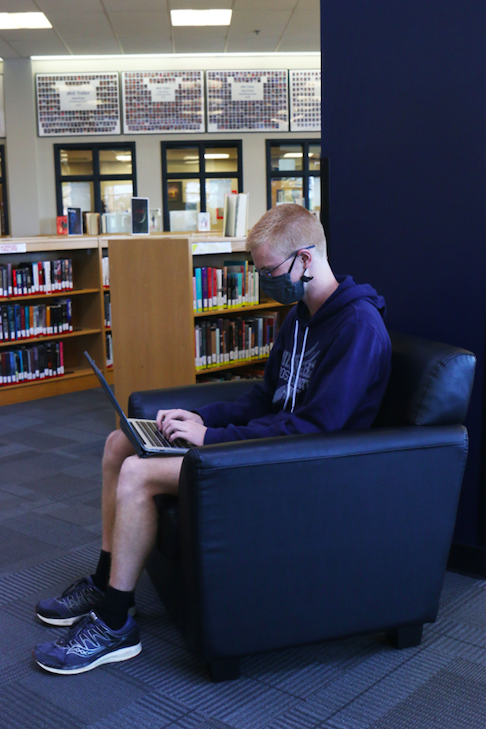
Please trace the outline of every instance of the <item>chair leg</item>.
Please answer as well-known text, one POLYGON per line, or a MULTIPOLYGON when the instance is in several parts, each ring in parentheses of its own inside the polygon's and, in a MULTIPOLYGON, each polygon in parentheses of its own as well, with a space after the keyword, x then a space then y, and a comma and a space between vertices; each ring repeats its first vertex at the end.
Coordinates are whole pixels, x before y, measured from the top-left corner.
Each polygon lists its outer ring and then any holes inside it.
POLYGON ((388 633, 387 637, 390 643, 397 649, 404 649, 418 646, 421 643, 423 627, 423 623, 419 625, 402 627, 388 633))
POLYGON ((208 662, 208 667, 211 678, 214 683, 238 679, 240 676, 240 658, 225 658, 223 659, 219 659, 208 662))

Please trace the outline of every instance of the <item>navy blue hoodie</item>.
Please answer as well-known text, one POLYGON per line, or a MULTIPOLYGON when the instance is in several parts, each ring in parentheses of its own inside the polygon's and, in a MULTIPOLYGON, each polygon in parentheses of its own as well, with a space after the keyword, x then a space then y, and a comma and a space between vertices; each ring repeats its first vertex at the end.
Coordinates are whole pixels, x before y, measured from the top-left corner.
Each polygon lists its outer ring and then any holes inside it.
POLYGON ((220 402, 201 407, 198 411, 207 427, 204 443, 208 444, 246 439, 345 429, 362 430, 370 427, 375 419, 385 391, 390 372, 391 348, 390 340, 383 322, 385 302, 369 284, 360 285, 350 276, 337 276, 339 286, 311 318, 305 304, 301 301, 289 312, 281 327, 267 363, 263 381, 257 384, 246 394, 234 402, 220 402))

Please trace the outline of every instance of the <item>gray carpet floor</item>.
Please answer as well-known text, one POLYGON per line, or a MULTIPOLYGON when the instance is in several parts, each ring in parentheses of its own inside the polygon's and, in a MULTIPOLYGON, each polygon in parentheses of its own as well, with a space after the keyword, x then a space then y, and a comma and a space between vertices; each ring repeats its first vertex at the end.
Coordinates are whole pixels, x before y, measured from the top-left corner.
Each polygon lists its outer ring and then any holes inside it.
POLYGON ((400 652, 388 646, 381 635, 354 638, 245 658, 242 679, 236 682, 211 684, 204 668, 191 656, 166 614, 145 573, 137 589, 138 619, 142 632, 143 650, 139 657, 125 663, 102 667, 80 676, 56 676, 39 670, 31 656, 31 647, 65 631, 40 624, 32 610, 38 598, 56 595, 73 579, 93 571, 100 548, 100 463, 105 436, 114 426, 113 412, 100 389, 0 408, 0 729, 161 729, 165 727, 192 729, 486 729, 486 607, 484 582, 456 574, 446 574, 438 622, 425 628, 422 645, 400 652))

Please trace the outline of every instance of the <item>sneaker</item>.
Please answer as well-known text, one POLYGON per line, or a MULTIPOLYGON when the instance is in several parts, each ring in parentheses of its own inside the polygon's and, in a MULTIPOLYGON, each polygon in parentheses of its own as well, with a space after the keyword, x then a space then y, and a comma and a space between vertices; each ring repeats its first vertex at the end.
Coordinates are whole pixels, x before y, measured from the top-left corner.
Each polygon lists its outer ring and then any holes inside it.
POLYGON ((97 588, 94 584, 91 576, 77 580, 64 591, 60 597, 41 600, 36 606, 36 612, 38 617, 44 622, 51 625, 62 626, 70 626, 80 618, 88 614, 99 606, 104 596, 104 592, 97 588))
MULTIPOLYGON (((97 608, 103 599, 105 593, 95 586, 91 576, 79 579, 69 586, 60 597, 41 600, 36 606, 37 616, 44 622, 50 625, 61 626, 70 626, 79 619, 97 608)), ((127 613, 132 616, 136 614, 136 608, 134 604, 127 613)))
POLYGON ((141 652, 142 648, 138 626, 130 615, 121 630, 113 631, 93 611, 86 616, 79 620, 70 630, 67 637, 36 646, 33 652, 34 658, 38 665, 47 671, 58 674, 76 674, 89 671, 103 664, 118 662, 133 658, 141 652))

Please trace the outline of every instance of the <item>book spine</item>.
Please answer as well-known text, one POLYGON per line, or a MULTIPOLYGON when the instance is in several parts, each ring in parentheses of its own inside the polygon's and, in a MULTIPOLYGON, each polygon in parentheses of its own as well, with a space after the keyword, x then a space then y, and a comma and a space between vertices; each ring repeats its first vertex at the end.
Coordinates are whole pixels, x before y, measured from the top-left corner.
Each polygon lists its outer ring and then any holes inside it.
POLYGON ((212 299, 212 303, 213 309, 218 309, 218 293, 217 274, 217 270, 214 266, 212 269, 212 292, 213 296, 212 299))
POLYGON ((201 268, 196 268, 195 272, 196 276, 196 289, 197 307, 197 311, 199 312, 203 311, 203 305, 202 282, 202 272, 201 268))
POLYGON ((202 282, 202 290, 203 306, 203 310, 208 310, 208 287, 207 268, 203 266, 201 270, 202 282))

